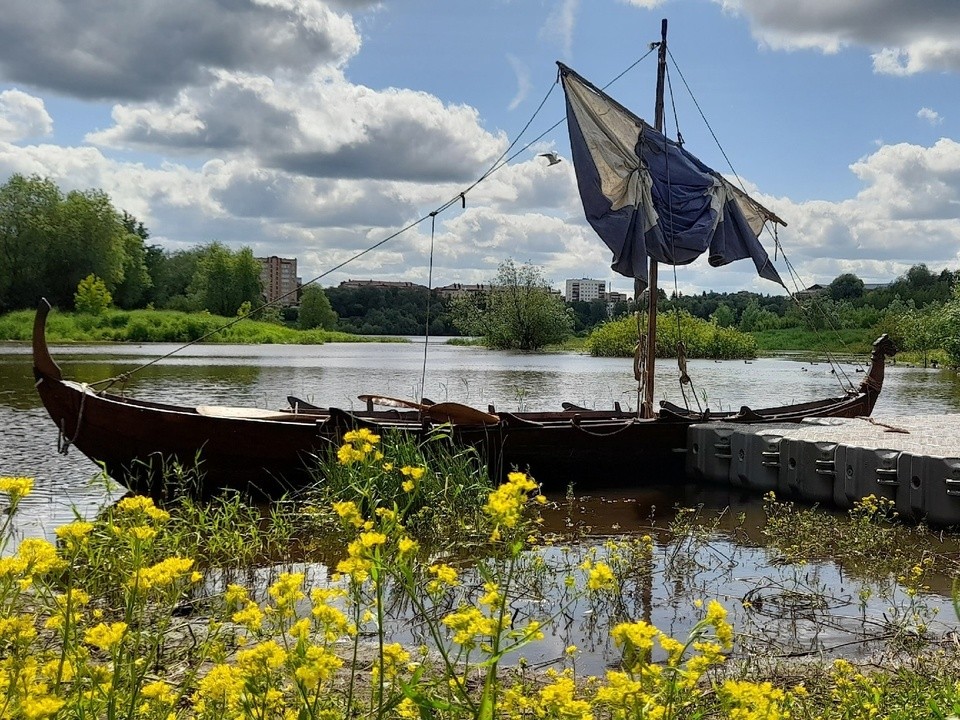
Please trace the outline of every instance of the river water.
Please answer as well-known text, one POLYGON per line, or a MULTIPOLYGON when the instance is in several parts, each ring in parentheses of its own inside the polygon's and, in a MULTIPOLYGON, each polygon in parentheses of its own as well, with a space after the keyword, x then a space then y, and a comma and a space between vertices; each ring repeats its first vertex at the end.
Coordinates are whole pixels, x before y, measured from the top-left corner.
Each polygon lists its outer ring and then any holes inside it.
MULTIPOLYGON (((318 405, 360 409, 357 395, 365 393, 415 399, 423 395, 437 402, 448 400, 509 411, 558 409, 564 400, 589 408, 636 407, 637 401, 630 360, 595 358, 580 354, 523 354, 449 345, 441 338, 410 338, 411 342, 277 346, 195 345, 135 373, 125 390, 135 397, 187 405, 222 404, 276 408, 286 406, 288 394, 318 405)), ((95 464, 74 450, 65 457, 57 453, 57 432, 35 394, 27 344, 0 344, 0 475, 25 475, 35 477, 35 492, 24 501, 16 528, 19 536, 53 536, 54 528, 78 514, 88 516, 122 495, 122 490, 99 477, 95 464)), ((834 369, 829 363, 783 358, 767 358, 750 361, 690 361, 688 370, 696 389, 687 391, 687 403, 717 410, 777 405, 842 395, 842 377, 859 384, 864 366, 850 360, 834 369)), ((761 575, 775 587, 809 581, 823 588, 845 587, 852 604, 858 595, 840 569, 828 563, 808 568, 802 581, 793 570, 772 567, 762 549, 723 536, 687 554, 710 572, 697 581, 726 598, 743 598, 761 575)), ((602 495, 578 505, 573 518, 596 535, 637 531, 649 526, 650 512, 663 512, 678 502, 722 506, 746 502, 737 512, 756 513, 757 502, 699 492, 687 497, 637 489, 602 495)), ((896 365, 888 365, 886 382, 873 417, 892 421, 905 414, 960 413, 960 376, 949 371, 896 365)), ((52 346, 51 351, 68 378, 90 382, 128 372, 177 348, 173 345, 113 345, 52 346)), ((657 396, 683 405, 675 360, 658 362, 657 396)), ((825 643, 847 644, 845 631, 792 632, 790 642, 821 650, 825 643)), ((669 626, 684 626, 674 601, 672 615, 652 617, 669 626)), ((657 605, 671 589, 653 587, 644 603, 657 605)), ((945 596, 950 584, 943 578, 934 602, 949 611, 945 596)), ((873 609, 879 617, 885 614, 889 598, 873 609)), ((664 557, 676 554, 676 548, 663 547, 664 557)))

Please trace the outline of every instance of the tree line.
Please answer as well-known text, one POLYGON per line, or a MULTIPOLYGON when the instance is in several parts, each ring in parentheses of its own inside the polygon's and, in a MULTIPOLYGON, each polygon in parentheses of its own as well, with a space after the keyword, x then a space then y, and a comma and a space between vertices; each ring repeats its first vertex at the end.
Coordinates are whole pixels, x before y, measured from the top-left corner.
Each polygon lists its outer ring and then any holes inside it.
POLYGON ((260 266, 249 247, 234 251, 217 242, 186 250, 170 252, 148 242, 150 235, 146 227, 131 214, 117 210, 103 190, 71 191, 65 194, 52 180, 16 174, 0 187, 0 312, 35 307, 42 296, 62 309, 74 309, 80 292, 81 302, 96 295, 125 310, 152 307, 190 311, 206 310, 215 314, 233 316, 245 303, 254 306, 261 304, 260 266))

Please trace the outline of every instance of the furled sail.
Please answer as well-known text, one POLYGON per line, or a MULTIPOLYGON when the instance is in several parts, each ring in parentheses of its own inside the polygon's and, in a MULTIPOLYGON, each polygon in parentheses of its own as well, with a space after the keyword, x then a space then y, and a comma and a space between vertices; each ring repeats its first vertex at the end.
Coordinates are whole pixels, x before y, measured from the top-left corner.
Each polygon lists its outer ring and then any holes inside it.
POLYGON ((558 63, 566 96, 567 118, 574 167, 587 220, 613 253, 612 269, 647 286, 648 259, 675 265, 688 264, 707 251, 710 265, 716 266, 751 257, 760 276, 784 285, 757 237, 767 221, 785 223, 673 141, 636 116, 562 63, 558 63))

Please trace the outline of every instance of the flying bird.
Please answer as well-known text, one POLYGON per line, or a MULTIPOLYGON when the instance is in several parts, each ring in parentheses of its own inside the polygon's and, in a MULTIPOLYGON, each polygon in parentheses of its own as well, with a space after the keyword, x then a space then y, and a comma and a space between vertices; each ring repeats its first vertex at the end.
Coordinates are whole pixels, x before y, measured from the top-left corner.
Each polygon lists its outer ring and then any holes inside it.
POLYGON ((562 158, 560 158, 556 152, 545 152, 547 153, 542 153, 538 156, 547 158, 550 167, 551 166, 561 162, 562 158))

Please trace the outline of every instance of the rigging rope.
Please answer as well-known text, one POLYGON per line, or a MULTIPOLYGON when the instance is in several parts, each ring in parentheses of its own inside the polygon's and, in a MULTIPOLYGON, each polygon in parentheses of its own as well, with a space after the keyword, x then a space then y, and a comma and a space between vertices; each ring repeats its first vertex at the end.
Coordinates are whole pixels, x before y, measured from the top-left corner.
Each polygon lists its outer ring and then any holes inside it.
MULTIPOLYGON (((540 113, 559 82, 559 73, 534 112, 517 136, 483 174, 463 190, 431 212, 411 222, 377 242, 302 284, 297 288, 257 307, 244 316, 233 319, 223 325, 177 347, 169 352, 118 375, 88 384, 95 386, 106 384, 108 388, 118 382, 125 383, 133 374, 164 360, 193 345, 201 342, 231 327, 242 320, 251 317, 297 293, 421 224, 429 218, 433 218, 458 203, 465 209, 467 194, 498 171, 525 152, 566 121, 565 115, 512 154, 510 152, 540 113)), ((645 59, 657 48, 652 44, 647 52, 632 63, 603 87, 604 90, 620 79, 645 59)))
MULTIPOLYGON (((746 192, 744 184, 706 117, 701 107, 680 68, 668 47, 667 52, 701 118, 741 189, 746 192)), ((775 228, 772 233, 774 242, 775 252, 782 254, 791 280, 795 288, 792 292, 786 287, 792 301, 796 304, 802 315, 806 314, 806 310, 795 295, 803 288, 799 275, 795 270, 778 238, 775 228)), ((849 391, 853 389, 854 385, 839 362, 829 350, 823 349, 829 363, 834 370, 837 379, 844 391, 849 391)), ((831 326, 840 344, 846 347, 846 343, 833 323, 833 319, 824 312, 824 317, 831 326)), ((815 322, 811 322, 811 327, 824 349, 826 344, 815 322)), ((771 233, 765 222, 764 230, 771 233)), ((863 368, 858 359, 857 366, 863 368)))
POLYGON ((431 232, 429 262, 428 277, 428 287, 425 328, 424 341, 423 366, 420 387, 420 397, 422 403, 425 393, 425 381, 430 330, 430 320, 432 285, 432 278, 434 255, 435 225, 436 213, 431 213, 431 232))

